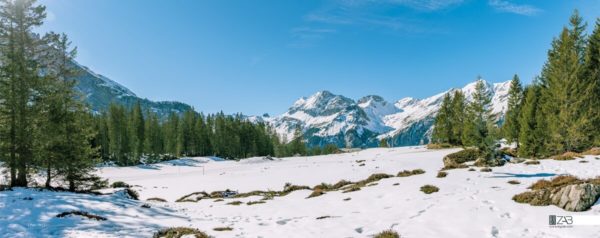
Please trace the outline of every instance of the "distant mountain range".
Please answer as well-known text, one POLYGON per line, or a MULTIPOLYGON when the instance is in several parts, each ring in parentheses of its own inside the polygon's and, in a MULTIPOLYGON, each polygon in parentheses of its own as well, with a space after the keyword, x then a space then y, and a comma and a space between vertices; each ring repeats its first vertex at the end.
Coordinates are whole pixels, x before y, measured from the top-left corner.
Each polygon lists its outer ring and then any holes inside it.
MULTIPOLYGON (((454 88, 424 99, 403 98, 393 103, 387 101, 376 95, 371 95, 355 100, 341 95, 337 95, 327 91, 320 91, 311 96, 298 99, 284 114, 273 117, 266 116, 249 116, 249 120, 266 122, 273 126, 276 132, 288 141, 292 140, 297 127, 301 129, 309 146, 322 146, 328 144, 334 144, 340 147, 377 147, 380 139, 387 139, 394 146, 428 144, 435 116, 445 94, 460 90, 465 94, 469 101, 472 97, 476 81, 458 89, 454 88)), ((77 89, 83 93, 92 111, 99 112, 106 110, 112 102, 132 107, 137 101, 141 103, 143 109, 155 112, 163 119, 173 112, 182 113, 193 108, 189 105, 184 103, 172 101, 153 101, 139 97, 129 89, 99 74, 80 64, 73 62, 73 66, 82 72, 75 78, 78 82, 77 89)), ((510 81, 492 84, 484 81, 488 91, 493 95, 492 104, 492 110, 498 121, 502 121, 507 107, 508 90, 510 85, 510 81)))
POLYGON ((161 118, 165 118, 173 112, 177 113, 181 113, 193 108, 189 105, 184 103, 172 101, 152 101, 145 98, 141 98, 127 88, 104 76, 94 72, 85 66, 81 65, 73 61, 73 67, 79 72, 75 78, 78 83, 76 87, 84 96, 91 110, 95 112, 101 112, 107 109, 112 102, 123 105, 131 106, 139 102, 144 110, 150 110, 157 113, 161 118))
MULTIPOLYGON (((335 144, 340 147, 376 147, 381 139, 387 139, 392 146, 400 146, 424 144, 428 143, 430 137, 435 116, 445 94, 460 90, 466 95, 467 101, 471 99, 475 88, 476 80, 460 89, 452 89, 424 99, 418 99, 407 97, 391 103, 376 95, 365 96, 357 101, 328 91, 320 91, 311 96, 298 99, 284 114, 274 117, 252 117, 253 120, 264 121, 272 124, 277 133, 281 135, 288 141, 292 139, 296 128, 301 128, 307 141, 310 146, 322 146, 326 144, 335 144)), ((507 107, 508 90, 510 86, 510 81, 492 84, 484 81, 486 88, 493 96, 491 109, 498 121, 502 120, 507 107)))

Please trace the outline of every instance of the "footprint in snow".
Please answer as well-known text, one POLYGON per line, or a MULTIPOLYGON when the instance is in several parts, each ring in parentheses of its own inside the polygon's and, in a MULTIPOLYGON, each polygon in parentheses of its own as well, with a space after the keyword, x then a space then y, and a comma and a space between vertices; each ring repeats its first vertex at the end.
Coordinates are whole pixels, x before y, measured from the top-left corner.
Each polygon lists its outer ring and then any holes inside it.
POLYGON ((284 220, 280 220, 276 222, 278 225, 285 225, 292 219, 282 219, 284 220))
POLYGON ((491 233, 492 237, 496 237, 494 238, 498 237, 499 231, 497 227, 493 226, 491 230, 491 233))
POLYGON ((511 219, 511 217, 510 213, 506 212, 508 213, 504 213, 499 216, 502 218, 511 219))

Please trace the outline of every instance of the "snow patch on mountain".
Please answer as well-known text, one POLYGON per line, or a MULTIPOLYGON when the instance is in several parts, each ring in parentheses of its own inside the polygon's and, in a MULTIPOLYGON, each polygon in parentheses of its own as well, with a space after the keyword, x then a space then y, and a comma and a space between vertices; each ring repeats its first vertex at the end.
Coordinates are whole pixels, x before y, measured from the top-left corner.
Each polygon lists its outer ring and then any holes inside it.
MULTIPOLYGON (((336 95, 328 91, 320 91, 311 96, 298 99, 287 112, 279 116, 260 119, 268 122, 274 127, 276 132, 288 141, 294 138, 295 128, 300 128, 309 142, 315 141, 320 144, 308 143, 313 146, 322 144, 323 140, 313 140, 314 136, 324 138, 329 142, 344 146, 372 146, 377 144, 372 141, 387 138, 401 138, 391 144, 404 145, 413 145, 427 142, 430 134, 433 121, 442 102, 444 95, 460 90, 465 94, 467 100, 471 100, 478 81, 474 81, 459 89, 455 88, 423 99, 417 99, 409 97, 403 98, 393 103, 389 103, 379 96, 375 95, 366 96, 356 101, 340 95, 336 95)), ((498 120, 502 120, 507 107, 508 91, 510 87, 510 81, 492 84, 481 79, 484 83, 488 92, 492 95, 491 110, 498 120)))

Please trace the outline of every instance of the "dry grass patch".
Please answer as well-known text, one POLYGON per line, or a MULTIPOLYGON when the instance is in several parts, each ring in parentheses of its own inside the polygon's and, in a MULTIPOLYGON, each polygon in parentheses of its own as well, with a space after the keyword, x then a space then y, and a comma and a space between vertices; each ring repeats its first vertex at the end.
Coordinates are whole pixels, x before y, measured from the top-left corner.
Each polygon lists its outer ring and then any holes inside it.
POLYGON ((573 152, 566 152, 560 155, 551 156, 550 159, 561 161, 573 160, 577 158, 583 157, 581 154, 573 152))
POLYGON ((266 203, 265 201, 261 200, 259 201, 251 201, 246 203, 246 205, 251 206, 249 205, 262 204, 266 203))
POLYGON ((540 163, 540 161, 536 160, 529 160, 523 163, 526 165, 539 165, 540 163))
POLYGON ((238 206, 242 204, 242 202, 240 201, 233 201, 225 204, 229 205, 238 206))
POLYGON ((162 202, 167 202, 165 199, 157 197, 152 197, 145 200, 147 201, 162 202))
POLYGON ((186 237, 205 238, 212 238, 205 233, 199 230, 194 228, 182 227, 172 227, 170 228, 166 228, 159 231, 153 235, 153 238, 180 238, 185 236, 186 237))
POLYGON ((507 182, 510 184, 515 185, 521 184, 520 183, 520 181, 516 180, 511 180, 507 182))
POLYGON ((212 229, 215 231, 231 231, 234 229, 231 227, 216 227, 212 229))
POLYGON ((411 171, 407 170, 401 171, 397 174, 397 177, 406 177, 414 175, 424 174, 425 172, 424 170, 420 169, 416 169, 411 171))
POLYGON ((482 172, 492 172, 492 169, 488 167, 486 167, 479 170, 482 172))
POLYGON ((448 174, 448 173, 443 171, 439 171, 436 177, 439 178, 445 178, 448 174))
POLYGON ((79 216, 81 216, 92 220, 103 221, 107 220, 107 218, 97 215, 92 214, 84 211, 80 211, 74 210, 73 211, 63 212, 59 214, 56 215, 56 217, 61 218, 74 215, 79 216))
POLYGON ((322 195, 326 193, 321 189, 317 188, 315 189, 314 189, 312 193, 307 197, 307 199, 310 198, 317 197, 322 195))
POLYGON ((396 232, 392 230, 387 230, 383 231, 374 235, 373 238, 400 238, 400 235, 396 232))
POLYGON ((594 147, 582 153, 584 155, 600 155, 600 147, 594 147))
POLYGON ((589 163, 589 161, 585 160, 580 160, 579 163, 589 163))
POLYGON ((473 171, 477 171, 473 168, 470 168, 467 170, 472 172, 473 171))
POLYGON ((457 147, 447 143, 431 143, 426 145, 426 148, 429 149, 435 150, 436 149, 444 149, 457 147))
POLYGON ((420 191, 424 192, 425 194, 429 194, 434 193, 439 191, 439 188, 435 186, 431 185, 425 185, 420 188, 420 191))

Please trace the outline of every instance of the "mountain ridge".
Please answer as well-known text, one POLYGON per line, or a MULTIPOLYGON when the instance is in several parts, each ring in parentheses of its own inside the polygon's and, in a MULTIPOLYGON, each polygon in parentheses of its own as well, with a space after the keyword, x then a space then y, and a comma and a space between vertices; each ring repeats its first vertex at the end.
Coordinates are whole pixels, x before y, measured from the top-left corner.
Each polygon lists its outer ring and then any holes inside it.
POLYGON ((289 141, 293 138, 296 128, 300 127, 309 146, 321 146, 332 143, 340 147, 377 147, 380 139, 386 139, 391 146, 402 146, 423 144, 428 143, 436 113, 445 94, 460 90, 465 94, 467 100, 471 100, 475 85, 479 79, 484 82, 488 91, 492 94, 492 105, 490 109, 498 121, 502 121, 507 106, 508 90, 511 82, 489 83, 481 78, 460 88, 453 88, 426 98, 420 99, 409 97, 402 98, 392 103, 377 95, 367 95, 355 101, 342 95, 337 95, 327 90, 318 91, 313 95, 296 100, 287 112, 274 117, 254 117, 254 120, 266 121, 274 127, 276 132, 283 137, 284 141, 289 141))

